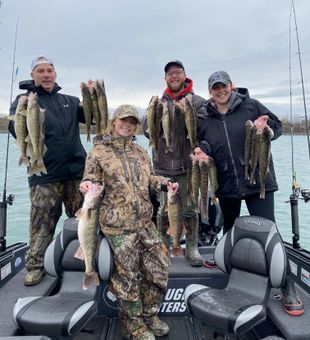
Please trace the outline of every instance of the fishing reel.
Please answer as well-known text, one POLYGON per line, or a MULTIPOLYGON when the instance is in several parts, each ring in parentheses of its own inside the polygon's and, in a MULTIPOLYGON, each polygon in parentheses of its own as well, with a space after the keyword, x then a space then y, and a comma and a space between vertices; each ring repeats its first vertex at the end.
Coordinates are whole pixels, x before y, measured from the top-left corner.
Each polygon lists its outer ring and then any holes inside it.
POLYGON ((301 192, 301 194, 305 202, 308 202, 310 199, 310 190, 308 189, 302 189, 301 192))

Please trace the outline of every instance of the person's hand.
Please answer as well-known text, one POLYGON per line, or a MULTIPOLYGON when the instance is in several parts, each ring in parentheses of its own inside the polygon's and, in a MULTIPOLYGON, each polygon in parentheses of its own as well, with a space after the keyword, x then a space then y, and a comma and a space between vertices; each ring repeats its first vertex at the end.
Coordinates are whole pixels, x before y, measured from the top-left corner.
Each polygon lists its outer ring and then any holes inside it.
POLYGON ((208 158, 208 156, 202 151, 200 147, 196 147, 194 150, 193 158, 198 161, 207 160, 208 158))
POLYGON ((257 129, 263 128, 263 127, 267 126, 267 122, 269 118, 268 115, 264 115, 262 116, 261 116, 254 121, 254 124, 257 129))
POLYGON ((177 192, 179 188, 179 184, 177 182, 173 182, 169 181, 167 183, 167 187, 168 191, 177 192))
POLYGON ((84 193, 88 192, 88 191, 92 185, 92 182, 87 180, 85 181, 80 183, 79 188, 80 192, 84 193))

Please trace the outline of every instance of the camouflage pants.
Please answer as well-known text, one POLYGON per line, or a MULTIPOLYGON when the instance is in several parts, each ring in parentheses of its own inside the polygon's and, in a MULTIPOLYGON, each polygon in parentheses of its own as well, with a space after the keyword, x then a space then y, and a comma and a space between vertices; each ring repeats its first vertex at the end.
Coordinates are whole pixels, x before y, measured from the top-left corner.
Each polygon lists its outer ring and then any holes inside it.
MULTIPOLYGON (((190 205, 187 204, 187 196, 188 192, 187 187, 187 176, 185 175, 181 175, 177 176, 169 176, 169 178, 175 182, 179 182, 179 189, 181 201, 182 202, 183 216, 186 217, 190 218, 196 216, 195 208, 193 203, 192 201, 190 205)), ((168 216, 167 209, 167 193, 162 191, 161 191, 159 195, 160 206, 158 210, 158 215, 163 216, 161 217, 166 217, 168 216)))
POLYGON ((76 179, 61 182, 47 183, 48 184, 37 185, 30 188, 30 198, 31 204, 29 234, 29 242, 30 248, 27 254, 26 261, 26 268, 29 270, 38 269, 43 267, 44 257, 45 251, 52 240, 54 235, 57 223, 62 214, 62 203, 64 203, 66 213, 68 217, 73 217, 75 213, 82 205, 83 201, 83 197, 79 190, 80 180, 76 179))
POLYGON ((152 222, 149 226, 134 232, 126 233, 119 235, 108 235, 106 236, 112 249, 115 267, 115 271, 111 281, 111 291, 116 295, 119 309, 119 318, 123 326, 127 331, 136 336, 140 335, 147 329, 144 323, 144 319, 157 315, 158 309, 163 299, 167 287, 170 262, 165 245, 164 245, 154 224, 152 222))

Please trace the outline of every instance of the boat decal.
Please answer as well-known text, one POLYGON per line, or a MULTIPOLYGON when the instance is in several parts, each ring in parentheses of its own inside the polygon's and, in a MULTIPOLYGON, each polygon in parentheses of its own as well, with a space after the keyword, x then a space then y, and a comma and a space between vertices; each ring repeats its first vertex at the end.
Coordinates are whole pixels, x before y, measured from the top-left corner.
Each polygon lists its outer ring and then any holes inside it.
POLYGON ((296 263, 291 260, 289 260, 289 264, 292 275, 293 273, 296 277, 297 275, 297 269, 298 267, 296 263))
POLYGON ((9 261, 9 263, 2 267, 1 270, 1 280, 3 280, 12 273, 11 261, 10 263, 9 261))
POLYGON ((306 269, 302 268, 301 269, 301 281, 306 285, 309 287, 310 287, 310 274, 306 269))

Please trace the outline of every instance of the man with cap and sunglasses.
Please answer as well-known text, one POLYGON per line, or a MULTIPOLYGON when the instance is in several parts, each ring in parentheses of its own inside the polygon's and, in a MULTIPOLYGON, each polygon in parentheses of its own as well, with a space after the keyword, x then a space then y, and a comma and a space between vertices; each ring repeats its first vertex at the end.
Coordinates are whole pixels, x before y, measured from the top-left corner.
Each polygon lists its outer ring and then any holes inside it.
MULTIPOLYGON (((275 221, 274 206, 274 193, 278 188, 272 157, 270 157, 269 170, 266 176, 265 191, 265 197, 261 199, 259 168, 255 172, 255 181, 250 184, 250 179, 245 177, 245 152, 246 122, 251 120, 258 130, 268 125, 270 132, 271 139, 276 140, 282 133, 281 121, 267 108, 257 100, 249 97, 248 90, 235 88, 228 73, 224 71, 218 71, 211 74, 208 81, 208 86, 211 99, 207 103, 207 110, 208 114, 198 128, 199 147, 195 149, 195 158, 204 159, 209 156, 213 158, 217 169, 218 188, 215 194, 219 201, 224 220, 224 234, 233 227, 234 221, 240 215, 242 199, 246 204, 250 215, 254 215, 275 221)), ((296 316, 303 314, 304 310, 303 305, 295 289, 288 265, 288 273, 285 285, 282 289, 283 297, 283 305, 286 312, 291 315, 296 316)), ((213 261, 206 261, 206 267, 216 266, 213 261)))
MULTIPOLYGON (((34 174, 28 177, 31 198, 29 250, 26 259, 26 265, 27 273, 24 279, 24 285, 34 285, 40 282, 44 274, 43 263, 45 251, 53 238, 57 223, 62 213, 62 204, 64 204, 67 217, 73 217, 75 213, 82 205, 83 197, 79 190, 79 186, 83 173, 86 154, 80 139, 79 122, 84 122, 83 110, 80 104, 79 98, 59 93, 60 88, 56 82, 57 75, 52 60, 45 56, 40 56, 32 60, 31 67, 31 75, 32 81, 20 81, 20 88, 26 90, 26 93, 17 96, 10 109, 10 115, 15 113, 20 96, 27 96, 32 92, 37 93, 39 107, 45 110, 44 131, 44 143, 48 149, 42 158, 47 171, 38 175, 34 174)), ((10 121, 9 132, 16 138, 14 121, 10 121)))
MULTIPOLYGON (((206 113, 205 106, 206 100, 193 92, 193 81, 187 77, 183 63, 178 60, 172 60, 165 65, 164 70, 167 87, 162 96, 161 101, 166 101, 168 104, 171 133, 170 150, 166 150, 166 143, 162 128, 159 135, 157 155, 153 149, 153 164, 155 173, 171 179, 179 183, 179 190, 182 203, 183 213, 183 220, 186 231, 186 256, 192 266, 203 266, 203 260, 198 250, 198 217, 193 202, 188 205, 187 198, 188 189, 187 186, 187 171, 191 147, 189 139, 185 135, 182 141, 180 141, 177 121, 182 113, 179 108, 178 104, 182 98, 187 97, 192 104, 198 125, 202 118, 206 113), (179 146, 183 143, 183 147, 179 146)), ((169 222, 167 212, 167 193, 163 192, 160 195, 160 205, 157 214, 157 228, 162 234, 166 244, 168 247, 168 242, 167 231, 169 227, 169 222)), ((146 118, 144 124, 145 135, 148 137, 148 123, 146 118)))

